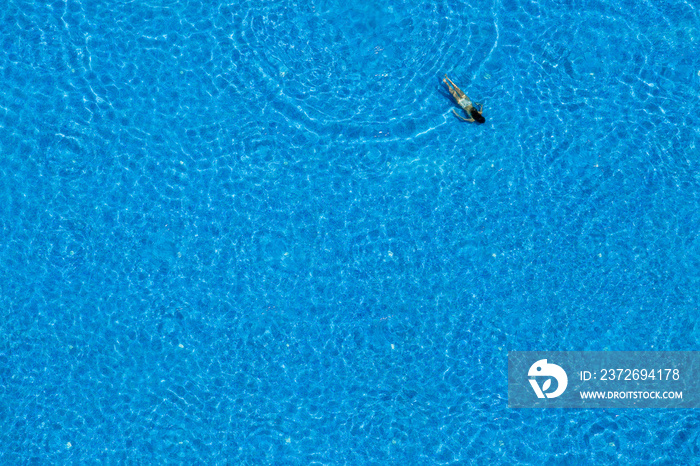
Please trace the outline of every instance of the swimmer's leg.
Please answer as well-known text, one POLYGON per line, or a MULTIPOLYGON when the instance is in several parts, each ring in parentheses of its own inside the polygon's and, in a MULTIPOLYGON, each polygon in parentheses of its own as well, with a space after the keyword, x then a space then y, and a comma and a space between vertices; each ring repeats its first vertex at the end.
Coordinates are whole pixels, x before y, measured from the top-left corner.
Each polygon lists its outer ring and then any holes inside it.
POLYGON ((456 99, 458 100, 464 96, 465 96, 464 92, 460 89, 459 89, 457 85, 454 84, 450 78, 445 75, 445 79, 454 86, 455 90, 458 94, 460 96, 456 99))
POLYGON ((447 81, 447 79, 444 79, 443 81, 447 86, 450 93, 457 102, 459 99, 459 97, 456 90, 451 86, 450 82, 447 81))

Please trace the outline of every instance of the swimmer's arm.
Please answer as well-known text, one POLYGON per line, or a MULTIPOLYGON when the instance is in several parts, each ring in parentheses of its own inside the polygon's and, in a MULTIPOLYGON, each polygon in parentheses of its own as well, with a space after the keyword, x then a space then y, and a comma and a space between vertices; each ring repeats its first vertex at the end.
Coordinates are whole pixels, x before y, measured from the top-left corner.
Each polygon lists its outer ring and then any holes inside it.
POLYGON ((480 106, 479 113, 483 113, 483 104, 478 102, 475 102, 475 105, 479 105, 480 106))
POLYGON ((470 119, 466 119, 460 116, 455 110, 456 109, 452 109, 453 113, 460 119, 467 122, 473 122, 476 121, 472 118, 470 119))

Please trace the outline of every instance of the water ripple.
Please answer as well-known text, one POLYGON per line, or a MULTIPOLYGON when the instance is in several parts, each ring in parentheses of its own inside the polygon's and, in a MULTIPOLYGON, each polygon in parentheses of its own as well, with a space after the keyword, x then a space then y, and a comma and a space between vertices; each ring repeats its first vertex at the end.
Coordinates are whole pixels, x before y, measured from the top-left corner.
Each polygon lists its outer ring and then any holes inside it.
POLYGON ((441 121, 416 123, 417 118, 424 118, 426 109, 435 115, 447 109, 448 100, 435 91, 442 73, 459 68, 462 72, 479 66, 495 45, 495 27, 487 32, 494 37, 484 50, 470 48, 471 35, 480 32, 467 8, 457 4, 459 12, 446 2, 416 5, 408 1, 391 6, 366 4, 362 2, 317 1, 303 7, 288 1, 234 14, 234 32, 231 37, 241 57, 249 66, 242 67, 247 94, 253 87, 254 96, 247 95, 247 99, 257 99, 262 111, 274 119, 281 119, 292 127, 301 127, 319 139, 329 134, 341 134, 345 140, 373 140, 381 131, 382 139, 396 133, 411 136, 428 131, 441 121))

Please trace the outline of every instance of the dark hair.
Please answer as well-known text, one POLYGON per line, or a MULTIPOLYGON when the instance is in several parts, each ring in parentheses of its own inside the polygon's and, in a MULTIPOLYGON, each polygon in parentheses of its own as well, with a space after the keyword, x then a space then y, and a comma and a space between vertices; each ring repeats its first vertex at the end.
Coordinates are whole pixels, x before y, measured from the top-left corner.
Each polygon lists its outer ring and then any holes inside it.
POLYGON ((475 121, 479 123, 483 123, 485 122, 485 118, 474 108, 473 107, 470 111, 470 114, 472 118, 474 118, 475 121))

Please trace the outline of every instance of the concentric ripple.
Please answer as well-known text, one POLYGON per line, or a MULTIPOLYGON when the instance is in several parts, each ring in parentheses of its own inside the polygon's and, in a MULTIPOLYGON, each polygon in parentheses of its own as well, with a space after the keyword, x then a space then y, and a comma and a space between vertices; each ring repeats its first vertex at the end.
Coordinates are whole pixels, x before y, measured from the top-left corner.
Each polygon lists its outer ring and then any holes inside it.
MULTIPOLYGON (((458 5, 459 13, 445 2, 422 4, 407 1, 390 6, 359 1, 324 0, 298 6, 290 1, 258 8, 253 7, 234 17, 234 39, 243 59, 251 64, 244 67, 245 81, 253 83, 259 99, 270 92, 276 96, 269 109, 276 119, 286 120, 290 126, 302 127, 316 134, 343 133, 345 140, 369 138, 368 128, 379 128, 385 137, 402 130, 406 120, 417 118, 430 108, 433 114, 443 113, 447 102, 436 90, 439 83, 438 77, 457 68, 465 74, 478 66, 487 54, 470 49, 469 38, 465 43, 465 30, 478 33, 477 18, 471 18, 468 6, 458 5)), ((431 127, 430 121, 411 126, 419 133, 431 127)), ((494 36, 493 28, 486 33, 494 36)))

